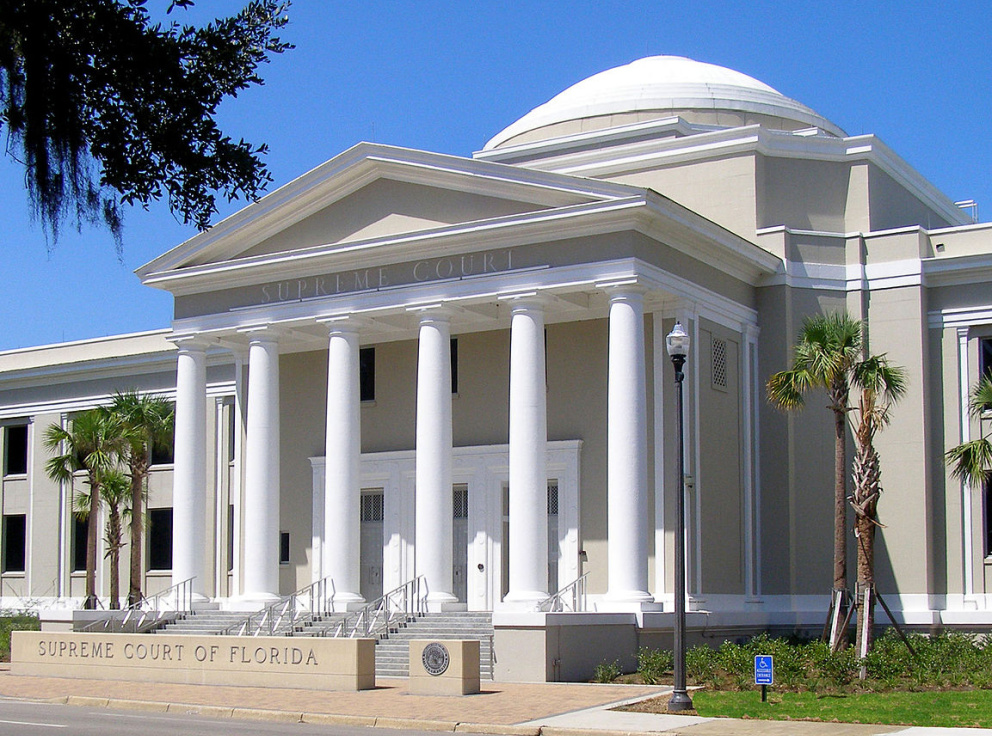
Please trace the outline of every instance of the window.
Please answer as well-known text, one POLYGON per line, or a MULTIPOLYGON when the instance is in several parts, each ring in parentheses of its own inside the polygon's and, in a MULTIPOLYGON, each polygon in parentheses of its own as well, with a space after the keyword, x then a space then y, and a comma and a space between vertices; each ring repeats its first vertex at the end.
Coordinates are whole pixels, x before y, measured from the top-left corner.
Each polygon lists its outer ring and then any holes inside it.
POLYGON ((21 475, 27 473, 28 455, 28 429, 27 425, 6 426, 3 433, 4 445, 4 475, 21 475))
POLYGON ((359 371, 360 393, 360 401, 365 402, 375 401, 375 347, 366 347, 359 350, 359 371))
POLYGON ((992 338, 982 338, 980 341, 980 370, 982 377, 992 371, 992 338))
POLYGON ((450 353, 451 389, 452 394, 458 394, 458 338, 451 338, 450 343, 450 353))
POLYGON ((287 530, 280 532, 280 558, 279 560, 280 564, 287 565, 290 563, 290 534, 287 530))
POLYGON ((984 494, 985 498, 985 516, 986 538, 986 549, 985 547, 986 556, 992 556, 992 481, 987 480, 985 484, 984 494))
POLYGON ((172 570, 173 511, 171 508, 148 509, 149 528, 148 538, 149 570, 172 570))
POLYGON ((86 570, 87 537, 88 535, 88 522, 77 517, 73 517, 72 538, 72 549, 71 572, 82 572, 86 570))
POLYGON ((151 465, 170 465, 174 463, 174 455, 172 446, 159 443, 154 443, 152 449, 152 454, 151 465))
POLYGON ((549 516, 557 516, 559 513, 559 485, 557 480, 549 480, 547 490, 547 512, 549 516))
POLYGON ((237 423, 236 418, 236 413, 234 404, 227 405, 228 427, 228 439, 227 443, 228 455, 228 462, 233 463, 235 459, 237 423))
POLYGON ((361 498, 360 521, 364 522, 382 522, 384 517, 384 492, 380 489, 376 489, 369 491, 362 491, 361 498))
POLYGON ((464 484, 459 484, 454 487, 453 492, 453 519, 467 519, 469 514, 468 497, 468 487, 464 484))
POLYGON ((713 388, 718 390, 727 391, 727 341, 723 339, 713 338, 711 346, 711 383, 713 388))
POLYGON ((227 530, 228 534, 227 539, 227 571, 232 572, 234 567, 235 547, 235 508, 233 504, 228 506, 227 530))
POLYGON ((26 515, 3 515, 3 573, 25 573, 26 549, 26 515))

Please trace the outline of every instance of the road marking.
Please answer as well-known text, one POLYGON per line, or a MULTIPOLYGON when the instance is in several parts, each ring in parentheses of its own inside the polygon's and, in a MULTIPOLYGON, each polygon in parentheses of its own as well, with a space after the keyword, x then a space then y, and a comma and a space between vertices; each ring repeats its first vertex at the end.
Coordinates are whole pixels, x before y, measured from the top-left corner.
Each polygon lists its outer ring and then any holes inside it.
POLYGON ((68 726, 64 724, 39 723, 37 722, 9 721, 11 720, 0 720, 0 724, 18 725, 22 725, 57 728, 65 728, 68 726))

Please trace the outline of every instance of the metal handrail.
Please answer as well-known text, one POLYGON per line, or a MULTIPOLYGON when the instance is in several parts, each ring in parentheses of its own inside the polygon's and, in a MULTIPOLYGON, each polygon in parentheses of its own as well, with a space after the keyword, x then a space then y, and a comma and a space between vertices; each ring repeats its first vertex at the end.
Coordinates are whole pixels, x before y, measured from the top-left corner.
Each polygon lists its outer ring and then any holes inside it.
POLYGON ((155 627, 170 614, 174 617, 192 614, 193 582, 196 577, 191 577, 172 586, 150 597, 145 597, 121 610, 123 617, 112 616, 90 623, 79 631, 88 632, 99 630, 112 630, 131 633, 147 631, 155 627))
POLYGON ((365 605, 351 616, 346 617, 337 627, 332 635, 336 637, 377 637, 400 617, 405 618, 419 616, 425 612, 426 582, 424 576, 418 576, 365 605))
POLYGON ((311 621, 316 618, 330 613, 330 601, 333 596, 333 582, 330 577, 325 577, 283 598, 248 616, 243 620, 221 630, 219 635, 256 636, 274 636, 279 630, 291 631, 302 622, 311 621))
POLYGON ((538 604, 538 610, 544 612, 577 612, 586 611, 587 595, 587 578, 590 573, 586 573, 581 576, 547 598, 538 604))

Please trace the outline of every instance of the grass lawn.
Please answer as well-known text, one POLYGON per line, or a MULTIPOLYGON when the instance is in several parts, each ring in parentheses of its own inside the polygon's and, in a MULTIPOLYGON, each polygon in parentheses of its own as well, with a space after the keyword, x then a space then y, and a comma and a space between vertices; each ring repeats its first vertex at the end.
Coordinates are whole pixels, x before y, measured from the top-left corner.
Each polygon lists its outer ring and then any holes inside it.
MULTIPOLYGON (((865 693, 768 692, 768 702, 761 703, 760 688, 752 691, 719 691, 697 690, 690 693, 699 716, 785 720, 808 720, 941 727, 975 727, 992 728, 992 690, 971 690, 865 693)), ((667 696, 640 703, 636 709, 645 712, 666 712, 667 696)))

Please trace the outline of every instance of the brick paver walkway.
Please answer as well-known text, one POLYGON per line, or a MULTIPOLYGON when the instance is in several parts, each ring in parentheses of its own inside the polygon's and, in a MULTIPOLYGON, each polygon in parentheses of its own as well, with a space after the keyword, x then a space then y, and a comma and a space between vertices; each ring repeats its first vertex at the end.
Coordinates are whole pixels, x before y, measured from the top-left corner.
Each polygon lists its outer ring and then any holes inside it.
POLYGON ((664 692, 665 688, 621 685, 483 683, 481 694, 460 697, 411 695, 406 691, 406 680, 380 680, 375 690, 356 692, 333 692, 247 687, 165 684, 21 676, 15 676, 4 668, 0 673, 0 696, 20 698, 55 699, 79 696, 120 700, 275 710, 312 713, 451 721, 467 723, 517 724, 545 717, 664 692))

